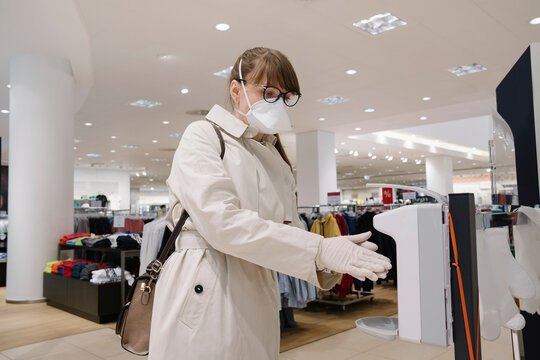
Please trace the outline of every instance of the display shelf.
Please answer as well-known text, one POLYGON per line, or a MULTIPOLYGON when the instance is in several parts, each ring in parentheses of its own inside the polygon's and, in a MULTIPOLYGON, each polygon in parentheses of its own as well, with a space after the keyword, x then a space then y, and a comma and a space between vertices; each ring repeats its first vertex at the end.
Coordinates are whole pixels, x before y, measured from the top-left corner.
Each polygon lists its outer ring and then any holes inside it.
POLYGON ((73 314, 98 323, 102 323, 115 321, 121 308, 117 300, 121 285, 121 283, 117 283, 94 284, 90 282, 54 274, 43 273, 43 294, 48 305, 55 307, 73 314))

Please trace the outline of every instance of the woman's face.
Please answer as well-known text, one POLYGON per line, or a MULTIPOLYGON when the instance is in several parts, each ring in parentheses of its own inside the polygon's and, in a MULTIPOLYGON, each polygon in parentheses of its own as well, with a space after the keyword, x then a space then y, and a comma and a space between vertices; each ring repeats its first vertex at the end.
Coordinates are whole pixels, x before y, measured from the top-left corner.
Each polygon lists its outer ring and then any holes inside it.
MULTIPOLYGON (((282 87, 275 84, 268 84, 265 76, 260 82, 256 84, 251 81, 248 81, 244 83, 246 90, 247 95, 251 104, 252 105, 257 102, 264 99, 264 89, 256 85, 269 85, 273 86, 277 88, 282 92, 286 92, 282 87)), ((230 87, 230 94, 237 109, 243 113, 247 113, 249 110, 249 106, 246 100, 242 87, 241 83, 237 81, 232 81, 230 87)), ((245 123, 248 124, 247 119, 239 114, 235 113, 245 123)), ((270 94, 270 88, 267 93, 267 96, 274 97, 279 96, 278 92, 277 94, 270 94)))

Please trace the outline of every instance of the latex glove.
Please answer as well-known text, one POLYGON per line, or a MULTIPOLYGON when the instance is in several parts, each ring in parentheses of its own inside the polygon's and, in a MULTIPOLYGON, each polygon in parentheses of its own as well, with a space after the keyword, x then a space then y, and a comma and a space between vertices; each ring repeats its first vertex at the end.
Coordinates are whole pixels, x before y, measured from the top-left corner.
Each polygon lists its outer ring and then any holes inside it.
POLYGON ((540 256, 540 209, 521 206, 519 211, 525 214, 529 219, 529 224, 525 225, 518 225, 514 226, 514 242, 516 259, 527 272, 531 278, 534 284, 535 294, 531 299, 520 297, 520 305, 521 309, 529 313, 533 314, 537 312, 540 314, 540 262, 538 259, 540 256))
POLYGON ((493 341, 499 337, 501 326, 514 330, 521 330, 525 325, 525 320, 521 314, 515 302, 513 297, 529 298, 534 296, 535 291, 533 283, 527 273, 519 264, 510 252, 507 228, 491 228, 484 231, 477 231, 477 245, 478 277, 480 304, 480 322, 482 337, 487 340, 493 341))
MULTIPOLYGON (((378 246, 374 243, 366 240, 368 240, 371 236, 373 234, 369 231, 353 236, 348 236, 347 238, 354 243, 362 247, 375 252, 378 250, 378 246)), ((375 274, 379 277, 377 278, 385 279, 387 276, 388 270, 387 270, 383 272, 378 272, 375 274)))
POLYGON ((391 269, 390 260, 384 256, 363 247, 356 245, 355 241, 364 241, 366 234, 345 236, 322 239, 318 256, 316 263, 321 267, 329 269, 339 273, 347 273, 356 278, 364 281, 366 277, 373 281, 378 279, 377 273, 384 273, 391 269))

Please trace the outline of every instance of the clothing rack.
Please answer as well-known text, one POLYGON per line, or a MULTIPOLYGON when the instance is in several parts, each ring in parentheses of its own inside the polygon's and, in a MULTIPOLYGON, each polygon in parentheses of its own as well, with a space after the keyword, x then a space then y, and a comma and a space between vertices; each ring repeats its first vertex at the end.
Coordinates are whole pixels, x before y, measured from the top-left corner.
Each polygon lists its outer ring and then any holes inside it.
MULTIPOLYGON (((342 310, 346 311, 346 306, 366 300, 373 302, 374 298, 374 293, 365 291, 351 290, 349 294, 346 298, 341 298, 329 291, 324 291, 318 288, 317 293, 317 298, 315 302, 333 305, 341 306, 342 310)), ((297 208, 300 213, 304 209, 310 209, 312 213, 320 214, 325 212, 326 209, 329 212, 335 211, 336 212, 342 211, 351 212, 360 212, 367 209, 374 210, 380 209, 381 210, 388 210, 405 205, 406 204, 369 204, 365 205, 351 204, 344 203, 344 204, 321 205, 303 206, 298 206, 297 208)))

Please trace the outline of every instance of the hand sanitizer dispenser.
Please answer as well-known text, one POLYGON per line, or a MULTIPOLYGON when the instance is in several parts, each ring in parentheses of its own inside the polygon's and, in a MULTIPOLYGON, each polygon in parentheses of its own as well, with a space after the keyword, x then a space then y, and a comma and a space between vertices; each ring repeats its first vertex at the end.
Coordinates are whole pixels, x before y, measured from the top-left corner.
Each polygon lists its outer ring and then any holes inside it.
MULTIPOLYGON (((448 213, 446 204, 433 204, 411 205, 384 212, 374 217, 373 224, 375 229, 392 237, 396 241, 398 293, 398 310, 397 333, 402 340, 444 346, 452 345, 452 315, 450 291, 450 282, 448 213)), ((374 335, 377 331, 370 331, 369 321, 361 322, 368 319, 359 319, 357 322, 358 328, 374 335)), ((387 331, 388 321, 386 325, 380 327, 387 331)))

